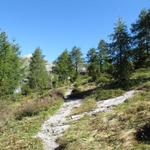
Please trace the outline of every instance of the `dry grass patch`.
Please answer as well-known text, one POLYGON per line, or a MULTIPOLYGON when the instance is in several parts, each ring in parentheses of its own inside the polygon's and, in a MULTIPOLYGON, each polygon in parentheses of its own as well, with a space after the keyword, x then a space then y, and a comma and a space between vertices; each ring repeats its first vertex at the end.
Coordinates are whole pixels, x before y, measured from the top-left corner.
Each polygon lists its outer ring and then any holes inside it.
POLYGON ((110 111, 111 112, 99 113, 96 115, 91 117, 87 116, 83 118, 78 122, 74 122, 69 130, 58 140, 65 150, 74 150, 78 149, 95 150, 103 149, 106 150, 111 149, 109 150, 124 149, 132 150, 136 149, 139 150, 144 149, 142 150, 150 149, 149 129, 150 123, 150 92, 146 90, 145 92, 140 92, 134 97, 110 111), (139 138, 140 136, 140 141, 137 137, 137 134, 139 138))
POLYGON ((50 92, 42 96, 34 96, 24 97, 22 101, 14 102, 13 102, 8 105, 3 105, 3 111, 0 111, 0 149, 5 150, 42 150, 43 148, 41 141, 35 138, 34 137, 39 130, 41 126, 41 125, 44 121, 49 115, 52 115, 59 109, 63 102, 62 97, 58 91, 50 91, 50 92))
POLYGON ((74 109, 72 113, 72 115, 75 115, 80 114, 86 112, 88 112, 95 109, 96 107, 96 101, 95 100, 90 98, 85 98, 87 99, 84 99, 82 103, 79 107, 74 109))

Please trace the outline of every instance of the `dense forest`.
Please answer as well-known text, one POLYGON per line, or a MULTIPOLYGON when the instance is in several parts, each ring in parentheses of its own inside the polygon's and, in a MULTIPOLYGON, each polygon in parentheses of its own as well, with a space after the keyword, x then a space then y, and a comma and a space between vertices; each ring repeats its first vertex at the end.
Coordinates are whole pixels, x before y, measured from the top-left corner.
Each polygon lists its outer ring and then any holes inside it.
MULTIPOLYGON (((131 148, 149 148, 145 143, 149 145, 150 137, 148 133, 150 130, 150 124, 148 115, 150 110, 149 105, 149 92, 150 88, 149 84, 150 76, 150 9, 142 9, 136 21, 134 21, 129 28, 124 21, 120 17, 114 26, 113 33, 108 33, 110 37, 109 43, 103 39, 100 40, 96 47, 88 48, 86 56, 83 56, 82 51, 80 47, 74 46, 71 50, 65 49, 52 64, 50 68, 47 67, 48 63, 44 58, 40 47, 36 48, 31 57, 27 58, 21 56, 20 47, 15 41, 10 42, 7 33, 2 31, 0 33, 0 132, 0 148, 9 150, 13 149, 17 150, 22 149, 34 149, 41 150, 42 148, 40 141, 31 138, 39 129, 42 123, 48 115, 53 115, 61 106, 65 102, 64 95, 66 88, 73 86, 73 91, 71 96, 85 99, 84 103, 72 113, 77 114, 94 109, 97 101, 119 96, 125 92, 134 89, 146 92, 134 98, 131 104, 126 103, 126 104, 117 108, 113 113, 94 116, 96 118, 86 118, 77 123, 73 124, 73 128, 64 134, 66 135, 58 140, 63 149, 73 150, 74 145, 78 145, 76 149, 90 149, 90 142, 83 139, 83 143, 86 141, 86 147, 80 143, 79 138, 83 138, 80 133, 76 138, 76 128, 84 133, 86 138, 88 132, 97 131, 94 138, 100 138, 104 149, 110 148, 108 146, 115 148, 120 144, 119 148, 123 149, 127 146, 120 143, 124 143, 126 137, 118 141, 117 140, 119 134, 125 127, 126 130, 138 127, 138 123, 142 123, 141 128, 138 128, 136 134, 137 140, 142 141, 141 147, 136 147, 137 143, 131 148), (115 133, 114 131, 117 126, 112 123, 114 128, 109 130, 107 127, 110 118, 115 118, 120 128, 115 133), (104 131, 104 128, 111 136, 101 138, 98 132, 98 130, 104 131), (139 117, 132 117, 137 113, 139 117), (126 121, 126 128, 124 125, 123 121, 126 121), (83 127, 87 122, 87 128, 83 127), (5 139, 11 139, 7 142, 5 139), (103 124, 104 126, 99 126, 103 124)), ((94 149, 98 149, 100 146, 92 140, 94 149)))

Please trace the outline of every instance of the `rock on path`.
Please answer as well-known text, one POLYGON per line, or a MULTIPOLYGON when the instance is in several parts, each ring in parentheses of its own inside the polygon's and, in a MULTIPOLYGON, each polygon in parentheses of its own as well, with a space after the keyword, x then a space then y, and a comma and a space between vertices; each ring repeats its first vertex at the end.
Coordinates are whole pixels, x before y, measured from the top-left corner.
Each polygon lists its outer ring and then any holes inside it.
POLYGON ((44 147, 45 150, 53 150, 59 146, 56 142, 56 139, 60 136, 61 136, 64 131, 69 127, 69 124, 67 124, 67 120, 66 117, 70 115, 71 111, 74 107, 78 107, 80 104, 81 100, 77 100, 75 101, 71 101, 65 102, 59 111, 53 116, 51 116, 47 121, 46 120, 42 126, 41 130, 38 134, 37 137, 38 137, 43 141, 44 147))
MULTIPOLYGON (((69 126, 70 121, 78 120, 79 119, 85 115, 92 115, 98 113, 96 112, 100 112, 107 111, 109 107, 117 105, 124 102, 126 100, 134 95, 135 91, 131 91, 127 92, 122 96, 98 102, 97 103, 97 107, 95 110, 78 115, 72 116, 68 121, 67 116, 69 116, 70 115, 73 108, 78 107, 80 106, 81 102, 80 98, 79 100, 71 101, 64 102, 63 106, 60 109, 55 115, 51 116, 48 120, 44 122, 41 129, 37 135, 37 137, 41 139, 43 141, 44 149, 47 150, 54 150, 59 146, 57 142, 56 141, 58 137, 62 136, 62 135, 66 129, 68 129, 70 125, 69 126)), ((66 96, 72 91, 70 90, 67 94, 66 96)))
POLYGON ((87 115, 93 115, 99 112, 105 112, 111 109, 109 108, 117 105, 118 105, 122 103, 133 96, 135 92, 134 90, 127 92, 123 95, 115 98, 107 99, 109 100, 104 100, 97 102, 97 106, 96 109, 93 110, 89 112, 85 112, 81 114, 77 115, 71 116, 71 120, 78 120, 84 116, 87 115))

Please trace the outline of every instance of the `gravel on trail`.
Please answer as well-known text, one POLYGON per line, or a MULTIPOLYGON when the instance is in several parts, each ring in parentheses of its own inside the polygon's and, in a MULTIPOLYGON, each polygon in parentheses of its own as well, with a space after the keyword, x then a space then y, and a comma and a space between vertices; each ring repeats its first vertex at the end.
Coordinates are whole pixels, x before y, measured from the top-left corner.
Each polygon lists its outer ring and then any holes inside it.
MULTIPOLYGON (((122 103, 133 96, 135 92, 136 91, 132 90, 125 93, 124 95, 114 98, 97 102, 97 106, 96 109, 89 112, 85 112, 81 114, 69 117, 69 119, 66 118, 69 116, 70 116, 72 109, 76 107, 79 107, 82 102, 82 99, 73 100, 71 99, 65 102, 64 103, 57 113, 56 113, 52 116, 50 116, 48 120, 44 122, 41 128, 36 137, 40 138, 42 141, 44 146, 44 150, 54 150, 59 147, 59 145, 56 141, 59 137, 63 135, 63 134, 70 126, 70 122, 75 120, 79 120, 81 118, 86 115, 91 115, 95 114, 99 112, 102 112, 110 110, 111 107, 114 106, 118 105, 122 103)), ((66 95, 65 97, 66 97, 70 94, 72 90, 69 90, 66 95)))

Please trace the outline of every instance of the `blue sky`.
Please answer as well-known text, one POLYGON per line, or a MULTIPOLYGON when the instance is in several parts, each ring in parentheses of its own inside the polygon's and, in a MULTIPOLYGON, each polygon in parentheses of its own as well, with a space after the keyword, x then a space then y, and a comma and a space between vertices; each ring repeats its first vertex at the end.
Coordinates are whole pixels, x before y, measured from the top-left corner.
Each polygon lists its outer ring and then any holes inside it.
POLYGON ((84 55, 92 47, 96 47, 100 39, 104 39, 108 41, 109 39, 108 35, 110 35, 113 31, 114 24, 119 17, 122 17, 128 26, 136 20, 142 8, 150 8, 150 0, 0 0, 0 26, 1 30, 7 32, 10 40, 15 39, 20 46, 21 54, 24 55, 32 53, 36 47, 41 47, 43 53, 48 61, 51 62, 56 59, 61 52, 66 48, 71 49, 75 45, 80 47, 84 55))

